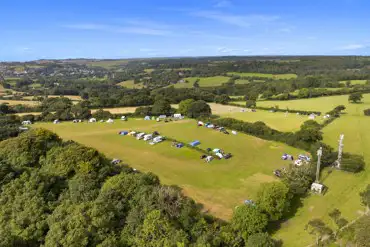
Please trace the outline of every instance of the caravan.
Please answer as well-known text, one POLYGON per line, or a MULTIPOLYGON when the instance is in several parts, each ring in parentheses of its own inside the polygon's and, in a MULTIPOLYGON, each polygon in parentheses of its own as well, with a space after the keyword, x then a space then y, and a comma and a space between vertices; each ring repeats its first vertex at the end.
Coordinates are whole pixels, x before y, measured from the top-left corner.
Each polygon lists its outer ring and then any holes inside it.
POLYGON ((139 140, 143 139, 143 138, 146 134, 144 132, 140 132, 142 133, 137 134, 136 139, 139 140))
POLYGON ((144 141, 148 141, 153 139, 153 134, 146 134, 148 135, 144 135, 143 139, 144 137, 144 141))

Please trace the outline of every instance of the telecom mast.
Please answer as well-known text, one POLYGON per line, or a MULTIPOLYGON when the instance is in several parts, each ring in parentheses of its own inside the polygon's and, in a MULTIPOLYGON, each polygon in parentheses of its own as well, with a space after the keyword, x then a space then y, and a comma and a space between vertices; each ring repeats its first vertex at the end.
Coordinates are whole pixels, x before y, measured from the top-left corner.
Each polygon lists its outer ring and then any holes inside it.
POLYGON ((343 148, 344 144, 343 145, 344 134, 341 134, 340 137, 339 142, 338 153, 338 157, 336 162, 337 164, 337 168, 340 169, 341 167, 342 156, 343 152, 343 148))
POLYGON ((321 146, 317 152, 318 159, 317 162, 316 178, 316 179, 315 183, 319 183, 320 173, 321 160, 322 154, 322 148, 321 146))

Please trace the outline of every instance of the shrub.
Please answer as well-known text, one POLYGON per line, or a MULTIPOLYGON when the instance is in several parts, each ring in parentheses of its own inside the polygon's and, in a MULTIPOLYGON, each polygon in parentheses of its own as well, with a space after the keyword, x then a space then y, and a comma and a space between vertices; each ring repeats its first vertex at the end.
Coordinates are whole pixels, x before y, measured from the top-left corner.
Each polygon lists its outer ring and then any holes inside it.
POLYGON ((370 116, 370 107, 369 109, 365 109, 364 112, 365 117, 366 116, 370 116))

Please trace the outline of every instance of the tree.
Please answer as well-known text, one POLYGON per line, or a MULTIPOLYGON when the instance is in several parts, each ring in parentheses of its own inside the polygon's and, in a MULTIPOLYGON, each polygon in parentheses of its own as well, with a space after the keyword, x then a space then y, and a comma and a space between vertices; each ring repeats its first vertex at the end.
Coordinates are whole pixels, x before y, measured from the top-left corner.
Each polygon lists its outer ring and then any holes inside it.
POLYGON ((270 237, 268 233, 264 232, 266 233, 258 233, 254 234, 249 237, 247 242, 246 247, 275 247, 276 245, 275 241, 270 237))
POLYGON ((198 100, 198 101, 193 102, 190 106, 187 113, 187 116, 191 118, 205 117, 209 117, 210 116, 212 112, 210 107, 206 102, 202 100, 198 100))
POLYGON ((360 193, 361 200, 362 204, 369 208, 370 206, 370 184, 368 185, 367 185, 366 189, 360 193))
POLYGON ((226 104, 230 101, 230 97, 228 95, 224 94, 223 95, 219 95, 215 97, 215 102, 221 104, 226 104))
POLYGON ((356 103, 361 102, 361 101, 363 97, 362 93, 353 93, 349 95, 349 102, 356 103))
POLYGON ((270 183, 266 183, 262 184, 257 194, 257 204, 260 209, 264 212, 268 214, 270 219, 274 221, 281 219, 284 214, 289 210, 291 196, 289 192, 289 188, 284 184, 280 182, 274 182, 270 183))
POLYGON ((169 101, 165 99, 162 99, 155 101, 152 107, 151 113, 154 115, 170 115, 171 113, 171 105, 169 101))
POLYGON ((344 153, 342 157, 341 168, 343 170, 355 173, 360 172, 364 169, 365 165, 365 162, 363 156, 359 155, 344 153))
POLYGON ((252 108, 256 107, 256 101, 254 100, 247 100, 246 103, 246 107, 248 108, 252 108))
POLYGON ((369 247, 370 245, 370 236, 369 232, 370 226, 370 216, 368 215, 366 215, 361 218, 354 224, 355 234, 355 243, 356 243, 358 247, 369 247))
POLYGON ((323 138, 321 130, 321 126, 315 121, 314 120, 311 120, 307 121, 303 124, 298 132, 296 132, 297 137, 301 140, 305 142, 312 143, 314 143, 322 140, 323 138))
POLYGON ((309 233, 309 234, 317 236, 316 237, 316 243, 318 247, 320 242, 325 236, 325 239, 330 239, 332 236, 333 232, 322 220, 318 219, 314 219, 314 220, 309 221, 305 228, 309 233))
POLYGON ((0 115, 2 114, 6 114, 11 113, 11 111, 10 107, 6 104, 0 104, 0 115))
POLYGON ((248 241, 248 237, 256 233, 260 233, 264 231, 267 226, 268 222, 268 217, 263 213, 259 210, 259 206, 243 205, 238 207, 234 212, 233 216, 231 220, 231 227, 237 232, 242 235, 244 241, 248 241))
POLYGON ((311 165, 306 165, 304 166, 292 166, 290 167, 284 172, 282 180, 289 188, 290 192, 294 195, 298 195, 301 196, 305 194, 307 192, 311 185, 314 180, 315 174, 315 167, 311 165))
POLYGON ((162 217, 159 210, 154 210, 147 215, 145 219, 142 227, 136 235, 136 246, 158 247, 167 246, 183 246, 187 243, 186 236, 185 232, 176 230, 170 223, 167 219, 162 217))
POLYGON ((201 80, 198 79, 197 78, 193 84, 193 88, 199 88, 200 87, 199 82, 201 80))
POLYGON ((74 117, 74 118, 81 119, 87 119, 91 117, 91 110, 90 112, 88 103, 83 101, 84 102, 80 102, 77 104, 72 106, 71 108, 71 112, 74 117))
POLYGON ((94 118, 102 120, 112 118, 113 116, 109 111, 105 111, 102 109, 97 110, 95 113, 92 114, 92 115, 94 118))
POLYGON ((179 104, 178 112, 182 114, 183 115, 187 115, 189 109, 192 103, 196 102, 195 101, 194 99, 188 99, 181 101, 179 104))

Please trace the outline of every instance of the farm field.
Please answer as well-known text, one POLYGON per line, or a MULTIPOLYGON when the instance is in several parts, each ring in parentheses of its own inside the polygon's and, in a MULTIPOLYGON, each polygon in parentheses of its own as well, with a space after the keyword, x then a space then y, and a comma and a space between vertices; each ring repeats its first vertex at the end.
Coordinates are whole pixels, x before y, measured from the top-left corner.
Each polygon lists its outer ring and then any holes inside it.
MULTIPOLYGON (((333 96, 314 98, 306 99, 302 99, 282 101, 258 101, 256 106, 266 107, 270 107, 279 106, 280 109, 285 109, 287 108, 297 110, 316 111, 320 111, 324 113, 330 111, 335 107, 339 105, 345 105, 347 108, 345 112, 349 114, 357 114, 359 109, 363 109, 370 108, 370 94, 364 94, 363 103, 357 104, 350 104, 348 101, 348 95, 333 96)), ((244 105, 244 102, 232 102, 237 104, 244 105)))
POLYGON ((296 213, 293 218, 283 223, 281 229, 276 233, 276 237, 284 239, 284 246, 305 246, 311 243, 313 239, 308 233, 304 231, 305 224, 310 220, 314 218, 321 218, 332 226, 332 222, 328 216, 328 213, 335 208, 338 208, 346 219, 350 221, 355 219, 361 215, 364 211, 364 207, 360 205, 359 192, 363 190, 370 181, 370 174, 369 170, 370 160, 370 118, 363 115, 363 109, 369 107, 370 103, 370 98, 367 96, 364 104, 352 104, 348 105, 346 98, 335 103, 347 105, 348 109, 346 114, 329 125, 323 130, 324 134, 324 142, 330 145, 337 150, 339 135, 344 133, 344 151, 365 156, 366 170, 358 174, 353 174, 335 170, 329 174, 330 168, 324 170, 321 176, 323 182, 329 189, 327 193, 323 196, 319 196, 313 195, 303 200, 303 206, 296 213))
POLYGON ((225 83, 229 81, 230 78, 229 77, 221 76, 215 76, 213 77, 193 77, 185 78, 188 82, 174 84, 174 87, 177 88, 192 88, 195 81, 198 79, 200 80, 199 82, 199 86, 202 87, 211 87, 220 86, 225 83))
POLYGON ((139 83, 135 84, 133 80, 128 80, 126 81, 125 81, 118 83, 118 85, 124 87, 132 89, 137 88, 135 89, 140 89, 144 87, 145 86, 141 83, 139 83))
POLYGON ((255 73, 242 73, 234 72, 230 72, 227 74, 231 76, 235 75, 243 77, 258 77, 272 79, 293 79, 297 78, 297 75, 295 74, 273 74, 255 73))
POLYGON ((20 104, 25 105, 34 106, 39 104, 39 102, 35 101, 30 101, 14 100, 0 100, 0 104, 4 104, 3 103, 11 105, 16 105, 20 104))
MULTIPOLYGON (((79 96, 75 95, 62 95, 64 96, 56 95, 48 95, 48 98, 54 98, 63 97, 71 99, 73 101, 80 101, 83 99, 79 96)), ((34 98, 34 96, 24 96, 23 99, 28 100, 33 100, 34 98)))
POLYGON ((246 199, 253 199, 261 183, 275 180, 272 174, 273 170, 289 164, 279 158, 283 152, 287 152, 296 155, 304 152, 297 149, 279 143, 267 141, 243 134, 233 135, 226 135, 219 132, 202 127, 197 127, 195 120, 186 120, 168 123, 131 119, 126 122, 117 121, 113 124, 99 123, 92 124, 84 123, 80 124, 64 123, 56 125, 49 123, 36 124, 35 127, 43 127, 55 132, 65 139, 70 139, 95 148, 112 158, 119 158, 133 167, 140 170, 157 174, 163 183, 177 185, 183 188, 184 192, 198 202, 204 204, 206 210, 220 218, 227 219, 231 216, 234 207, 241 204, 246 199), (200 140, 202 149, 211 148, 220 148, 235 155, 229 160, 212 161, 209 165, 199 158, 200 152, 186 148, 178 149, 171 147, 170 142, 165 142, 152 146, 143 141, 139 141, 129 136, 121 136, 116 133, 122 130, 134 130, 150 132, 159 131, 162 135, 174 138, 185 143, 195 140, 200 140))
MULTIPOLYGON (((307 116, 292 114, 293 113, 286 114, 281 112, 277 112, 273 113, 266 111, 257 110, 256 112, 240 112, 230 113, 222 115, 222 117, 229 117, 233 118, 247 122, 254 122, 261 121, 265 123, 270 127, 277 130, 285 132, 294 131, 299 130, 301 125, 306 121, 309 120, 307 116)), ((321 118, 316 119, 320 123, 324 120, 321 118)))
POLYGON ((236 81, 235 79, 235 84, 246 84, 250 83, 250 81, 245 79, 237 79, 236 81))
MULTIPOLYGON (((108 111, 113 114, 118 114, 131 113, 135 112, 135 111, 137 107, 119 107, 115 108, 103 108, 104 111, 108 111)), ((93 109, 92 108, 91 113, 95 113, 95 112, 100 109, 93 109)))
MULTIPOLYGON (((349 80, 351 83, 351 85, 362 85, 366 84, 367 80, 349 80)), ((347 81, 340 81, 340 83, 346 84, 347 81)))

